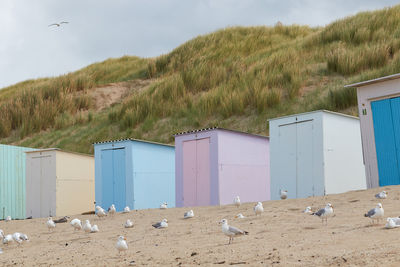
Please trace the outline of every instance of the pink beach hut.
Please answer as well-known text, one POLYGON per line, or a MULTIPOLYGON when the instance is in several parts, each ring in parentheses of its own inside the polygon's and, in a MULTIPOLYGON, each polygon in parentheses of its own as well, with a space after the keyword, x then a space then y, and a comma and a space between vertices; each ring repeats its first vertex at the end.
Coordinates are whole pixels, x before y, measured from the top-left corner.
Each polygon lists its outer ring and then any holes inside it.
POLYGON ((269 155, 269 138, 265 136, 255 135, 242 132, 218 128, 209 128, 175 134, 175 145, 176 149, 175 158, 176 184, 176 207, 182 207, 216 205, 232 204, 235 197, 240 196, 241 202, 253 202, 270 200, 270 178, 269 155))

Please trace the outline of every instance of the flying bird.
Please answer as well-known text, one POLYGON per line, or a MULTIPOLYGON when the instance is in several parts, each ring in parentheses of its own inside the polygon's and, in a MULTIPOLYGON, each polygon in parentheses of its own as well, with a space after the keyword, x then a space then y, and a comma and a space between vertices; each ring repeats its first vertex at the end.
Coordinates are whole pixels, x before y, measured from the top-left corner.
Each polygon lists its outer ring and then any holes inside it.
POLYGON ((385 191, 383 191, 375 195, 375 198, 380 199, 386 199, 387 197, 387 192, 385 191))
POLYGON ((166 219, 161 220, 163 221, 153 224, 152 226, 157 229, 166 228, 168 227, 168 220, 166 219))
POLYGON ((321 218, 323 223, 324 219, 326 221, 326 225, 328 217, 332 216, 334 212, 333 210, 333 206, 329 203, 327 203, 325 207, 326 208, 323 208, 314 213, 310 214, 313 215, 315 215, 321 218))
POLYGON ((381 203, 378 203, 376 207, 368 211, 364 216, 367 217, 371 218, 373 224, 375 220, 376 219, 379 224, 379 219, 383 217, 384 215, 384 210, 381 203))
POLYGON ((59 27, 63 24, 67 24, 70 22, 64 21, 63 21, 59 23, 55 23, 48 25, 48 27, 55 26, 59 27))
POLYGON ((235 200, 233 201, 235 206, 238 207, 240 207, 241 203, 239 196, 237 196, 233 199, 235 200))
POLYGON ((258 202, 256 206, 253 208, 256 215, 256 216, 258 215, 262 215, 260 214, 264 211, 263 206, 261 202, 258 202))
POLYGON ((127 241, 126 243, 126 238, 123 236, 119 236, 118 240, 116 244, 116 248, 120 254, 121 251, 126 251, 128 248, 127 241))
POLYGON ((241 230, 235 227, 231 226, 228 225, 228 221, 226 219, 222 219, 220 222, 221 225, 222 223, 222 231, 225 235, 229 236, 229 243, 227 244, 231 244, 232 241, 233 243, 233 239, 235 236, 248 235, 248 232, 246 231, 241 230))
POLYGON ((193 210, 191 210, 189 211, 184 213, 184 219, 193 218, 194 217, 194 213, 193 210))

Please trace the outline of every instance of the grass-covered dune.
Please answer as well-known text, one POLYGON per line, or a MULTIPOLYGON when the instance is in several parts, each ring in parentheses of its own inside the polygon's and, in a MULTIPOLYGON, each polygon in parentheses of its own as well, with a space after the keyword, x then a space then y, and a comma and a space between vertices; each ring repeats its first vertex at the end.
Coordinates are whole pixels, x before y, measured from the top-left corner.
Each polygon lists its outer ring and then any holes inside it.
POLYGON ((94 64, 78 71, 57 77, 26 81, 0 90, 0 142, 35 147, 56 147, 79 152, 93 152, 92 143, 101 140, 131 137, 173 143, 173 133, 195 128, 214 126, 226 127, 258 134, 268 134, 267 119, 279 116, 318 109, 329 109, 357 116, 356 90, 342 88, 346 84, 400 72, 400 5, 394 7, 372 12, 365 12, 339 20, 325 27, 315 28, 295 25, 287 26, 278 24, 273 27, 235 27, 223 29, 188 41, 167 54, 148 59, 126 56, 94 64), (127 89, 122 98, 106 107, 98 109, 93 91, 100 87, 114 85, 122 82, 127 89))

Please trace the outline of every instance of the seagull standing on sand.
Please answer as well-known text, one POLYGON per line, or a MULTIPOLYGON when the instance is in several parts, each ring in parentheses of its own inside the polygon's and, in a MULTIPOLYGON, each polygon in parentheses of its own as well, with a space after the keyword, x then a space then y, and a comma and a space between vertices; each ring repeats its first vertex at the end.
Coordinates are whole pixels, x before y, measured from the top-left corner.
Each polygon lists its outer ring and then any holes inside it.
POLYGON ((26 234, 22 234, 21 232, 20 236, 20 240, 21 239, 24 241, 29 241, 29 239, 27 235, 26 234))
POLYGON ((235 218, 242 219, 246 217, 244 216, 242 216, 244 215, 240 213, 236 215, 235 218))
POLYGON ((123 236, 119 236, 118 240, 116 244, 116 248, 120 254, 121 251, 126 251, 128 248, 127 241, 126 243, 126 238, 123 236))
POLYGON ((233 238, 236 236, 244 235, 248 235, 248 232, 246 231, 241 230, 235 227, 231 226, 228 225, 228 221, 226 219, 222 219, 220 222, 221 225, 222 223, 222 231, 225 235, 229 236, 229 243, 227 244, 231 244, 232 241, 233 243, 233 238))
POLYGON ((303 213, 308 214, 312 214, 313 213, 311 207, 309 206, 307 206, 303 212, 303 213))
POLYGON ((80 220, 76 218, 74 219, 70 222, 71 226, 75 227, 74 228, 74 231, 79 230, 83 229, 82 228, 82 225, 80 220))
POLYGON ((5 220, 7 222, 11 221, 12 220, 11 216, 7 216, 5 220))
POLYGON ((89 220, 86 220, 83 226, 83 230, 88 233, 91 232, 92 227, 89 220))
POLYGON ((261 215, 261 214, 264 210, 263 206, 261 202, 258 202, 256 206, 253 208, 256 215, 257 217, 257 215, 261 215))
POLYGON ((387 192, 385 191, 383 191, 375 195, 375 198, 380 199, 386 199, 387 197, 387 192))
POLYGON ((167 202, 165 202, 160 205, 160 209, 167 209, 168 207, 168 206, 167 202))
POLYGON ((13 240, 17 242, 19 244, 21 244, 23 240, 21 238, 21 234, 17 232, 12 235, 13 240))
POLYGON ((326 208, 323 208, 314 213, 313 213, 310 215, 315 215, 321 218, 323 223, 324 219, 326 221, 326 225, 328 217, 333 216, 334 211, 333 210, 333 206, 329 203, 327 203, 325 207, 326 208))
POLYGON ((123 213, 129 213, 130 211, 130 210, 129 206, 126 206, 123 211, 123 213))
POLYGON ((91 229, 90 233, 94 233, 99 232, 99 229, 97 225, 93 225, 91 228, 91 229))
POLYGON ((104 209, 99 206, 96 206, 96 214, 99 218, 104 217, 107 215, 104 209))
POLYGON ((194 213, 193 210, 191 210, 189 211, 184 213, 184 219, 193 218, 194 217, 194 213))
POLYGON ((125 228, 132 228, 133 226, 133 222, 129 219, 128 218, 124 225, 125 228))
POLYGON ((49 230, 50 231, 56 227, 56 225, 52 219, 53 218, 49 217, 46 223, 47 226, 49 230))
POLYGON ((4 236, 3 240, 3 244, 8 244, 12 242, 13 242, 13 238, 11 234, 7 234, 9 235, 4 236))
POLYGON ((154 228, 158 229, 167 228, 168 226, 168 221, 167 219, 163 219, 162 221, 152 225, 154 228))
POLYGON ((368 217, 372 219, 372 224, 374 223, 375 219, 376 219, 379 224, 379 219, 383 217, 384 215, 384 210, 381 203, 378 203, 376 207, 370 210, 363 216, 368 217))
POLYGON ((239 196, 237 196, 233 199, 235 200, 233 201, 235 206, 238 207, 240 207, 241 203, 239 196))
POLYGON ((116 213, 116 209, 114 204, 113 204, 109 207, 108 212, 110 215, 114 215, 116 213))
POLYGON ((282 200, 287 199, 287 190, 280 190, 280 197, 282 200))

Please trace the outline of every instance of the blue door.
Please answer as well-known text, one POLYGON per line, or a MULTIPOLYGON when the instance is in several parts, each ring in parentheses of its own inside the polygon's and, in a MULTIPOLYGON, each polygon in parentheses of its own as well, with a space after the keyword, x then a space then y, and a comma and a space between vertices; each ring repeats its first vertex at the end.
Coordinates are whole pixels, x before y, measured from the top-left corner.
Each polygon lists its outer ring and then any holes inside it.
POLYGON ((378 164, 379 182, 379 186, 394 185, 400 184, 399 166, 400 152, 400 98, 393 98, 381 100, 371 102, 371 106, 373 115, 373 120, 375 139, 377 159, 378 164))
POLYGON ((101 204, 104 209, 108 209, 113 203, 115 206, 117 211, 122 211, 126 204, 126 187, 125 164, 125 149, 123 148, 116 149, 102 150, 101 158, 102 162, 101 166, 102 176, 102 199, 101 204))

